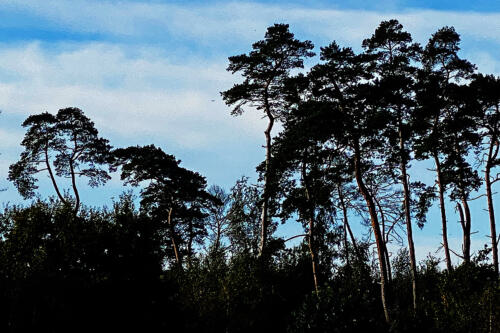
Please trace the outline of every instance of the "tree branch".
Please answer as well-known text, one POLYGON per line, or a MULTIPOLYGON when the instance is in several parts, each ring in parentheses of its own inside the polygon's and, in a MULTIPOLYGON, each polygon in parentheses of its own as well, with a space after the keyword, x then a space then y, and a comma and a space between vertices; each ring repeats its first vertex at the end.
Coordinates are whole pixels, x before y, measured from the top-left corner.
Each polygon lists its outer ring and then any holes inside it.
POLYGON ((463 260, 465 259, 464 256, 460 255, 453 250, 454 249, 448 248, 450 252, 451 252, 455 255, 463 260))
POLYGON ((308 234, 298 234, 300 235, 296 235, 289 238, 283 241, 285 242, 285 243, 293 239, 300 237, 308 237, 308 234))

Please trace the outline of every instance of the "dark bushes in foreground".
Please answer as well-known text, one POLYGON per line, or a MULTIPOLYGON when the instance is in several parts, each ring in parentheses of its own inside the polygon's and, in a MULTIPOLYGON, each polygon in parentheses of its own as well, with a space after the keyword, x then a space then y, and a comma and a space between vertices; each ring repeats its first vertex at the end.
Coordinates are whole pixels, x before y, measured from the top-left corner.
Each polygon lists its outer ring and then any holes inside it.
POLYGON ((380 302, 377 275, 369 261, 352 261, 347 265, 342 255, 337 258, 330 272, 326 273, 318 295, 314 291, 306 243, 290 249, 280 248, 275 251, 267 266, 256 256, 248 252, 231 253, 224 249, 202 251, 184 271, 164 265, 165 251, 162 241, 162 225, 135 210, 130 197, 125 197, 110 210, 86 209, 76 218, 72 210, 57 202, 36 202, 27 208, 17 207, 7 208, 1 218, 2 238, 0 242, 1 282, 1 327, 4 332, 38 331, 43 332, 108 331, 251 332, 259 331, 288 332, 385 332, 390 330, 400 332, 416 331, 443 332, 489 332, 495 330, 496 318, 500 318, 500 291, 494 282, 494 272, 491 266, 483 264, 480 257, 470 264, 457 267, 451 272, 441 270, 436 260, 431 258, 421 264, 419 269, 420 311, 416 317, 412 316, 411 295, 407 286, 409 279, 408 261, 402 256, 394 266, 390 297, 394 307, 390 310, 395 319, 391 328, 386 326, 380 302))

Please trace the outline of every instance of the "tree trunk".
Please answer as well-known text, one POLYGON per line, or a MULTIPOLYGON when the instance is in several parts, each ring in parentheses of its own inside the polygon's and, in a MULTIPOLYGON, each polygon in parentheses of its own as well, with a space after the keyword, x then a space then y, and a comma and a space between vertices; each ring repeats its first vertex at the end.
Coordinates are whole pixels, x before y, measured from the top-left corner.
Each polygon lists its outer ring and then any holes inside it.
POLYGON ((71 175, 72 186, 75 196, 75 208, 74 206, 75 215, 78 211, 80 206, 80 198, 78 190, 76 184, 75 173, 72 159, 70 159, 69 163, 71 175))
POLYGON ((179 251, 178 250, 177 244, 175 240, 175 233, 171 218, 172 214, 172 208, 170 208, 168 214, 168 221, 167 221, 169 226, 172 245, 174 252, 175 258, 179 268, 182 270, 182 262, 179 251))
POLYGON ((461 226, 463 231, 463 243, 462 247, 463 253, 463 259, 465 263, 470 263, 470 231, 471 227, 470 214, 470 210, 466 199, 462 197, 462 202, 457 204, 457 209, 459 213, 461 226))
MULTIPOLYGON (((361 261, 363 261, 363 258, 359 249, 357 245, 357 243, 349 224, 347 212, 347 207, 345 203, 344 196, 341 189, 341 185, 339 184, 337 185, 338 193, 343 213, 343 217, 344 229, 348 232, 351 239, 351 242, 358 258, 361 261)), ((346 241, 347 243, 347 238, 346 241)))
POLYGON ((48 149, 46 146, 44 151, 45 153, 45 163, 52 183, 58 197, 62 203, 66 205, 68 204, 67 202, 61 194, 59 189, 55 178, 52 170, 48 156, 48 149))
POLYGON ((387 287, 386 283, 387 279, 387 271, 386 262, 384 259, 385 246, 382 237, 374 202, 372 197, 365 185, 363 179, 361 167, 359 142, 355 142, 354 147, 355 152, 354 161, 354 171, 358 187, 365 200, 370 214, 371 224, 374 234, 377 248, 380 271, 381 299, 386 322, 390 324, 390 319, 389 308, 387 298, 387 287))
POLYGON ((272 144, 271 133, 274 123, 274 118, 271 113, 268 107, 266 111, 269 121, 268 126, 264 133, 266 138, 266 155, 264 177, 264 184, 263 197, 261 217, 261 235, 259 250, 259 256, 263 256, 266 250, 267 241, 269 224, 268 217, 269 184, 269 167, 271 159, 271 146, 272 144))
POLYGON ((309 184, 307 180, 306 169, 306 163, 302 161, 302 168, 301 172, 304 185, 305 189, 306 199, 308 203, 309 227, 308 240, 308 244, 311 258, 313 278, 316 293, 319 297, 318 277, 318 273, 317 275, 318 268, 315 238, 314 213, 314 206, 311 200, 310 192, 309 188, 309 184))
POLYGON ((387 270, 387 280, 389 284, 392 283, 392 269, 391 265, 390 258, 387 247, 387 242, 384 242, 384 258, 386 262, 387 270))
POLYGON ((492 249, 492 256, 495 273, 496 278, 498 279, 499 271, 497 235, 496 228, 496 223, 495 219, 493 202, 492 197, 491 180, 490 175, 492 163, 496 158, 498 154, 499 146, 498 142, 496 138, 492 138, 490 144, 488 155, 488 158, 485 169, 485 182, 488 208, 490 225, 492 249), (494 150, 495 146, 497 148, 494 150))
POLYGON ((76 184, 76 177, 74 167, 74 163, 73 165, 76 156, 78 147, 77 143, 76 136, 73 137, 74 146, 72 154, 70 158, 69 157, 69 162, 71 177, 73 191, 75 195, 75 205, 74 210, 76 216, 80 206, 80 198, 78 190, 76 184))
POLYGON ((189 271, 191 267, 192 249, 192 244, 194 236, 193 234, 192 225, 192 221, 190 221, 188 229, 189 235, 188 235, 187 254, 187 268, 189 271))
POLYGON ((315 289, 317 295, 319 295, 318 279, 317 264, 317 259, 315 243, 314 235, 315 237, 314 228, 314 222, 312 218, 310 218, 309 221, 309 227, 308 244, 311 258, 312 266, 312 270, 315 289))
POLYGON ((414 315, 416 315, 417 309, 417 287, 416 280, 417 276, 415 251, 413 237, 412 232, 412 228, 410 210, 410 192, 407 175, 407 167, 406 158, 404 154, 404 144, 402 132, 400 123, 399 136, 399 145, 401 157, 401 172, 403 188, 404 198, 404 206, 405 218, 407 229, 407 238, 409 251, 411 274, 413 304, 414 315))
POLYGON ((376 196, 373 196, 373 200, 376 205, 378 208, 380 216, 382 229, 382 235, 384 246, 384 259, 386 263, 387 271, 387 280, 389 284, 392 283, 392 272, 390 258, 387 247, 390 230, 386 234, 386 229, 385 216, 384 212, 381 206, 379 201, 376 196))
POLYGON ((465 214, 466 228, 466 232, 464 233, 466 236, 465 238, 466 242, 464 248, 464 254, 466 263, 470 262, 471 242, 471 218, 470 209, 468 204, 467 199, 463 198, 463 205, 465 214))
POLYGON ((220 245, 220 241, 222 229, 221 223, 222 223, 220 219, 217 218, 216 224, 217 223, 216 237, 215 244, 215 249, 217 253, 219 250, 220 245))
POLYGON ((441 166, 437 153, 433 154, 436 167, 437 177, 437 182, 439 193, 440 209, 442 225, 443 248, 445 253, 445 258, 447 270, 451 271, 453 267, 452 266, 450 252, 448 244, 447 233, 447 221, 445 205, 444 192, 444 185, 442 181, 441 166))
POLYGON ((344 252, 346 267, 349 268, 351 267, 350 263, 349 246, 347 234, 347 228, 344 220, 343 233, 344 248, 344 252))

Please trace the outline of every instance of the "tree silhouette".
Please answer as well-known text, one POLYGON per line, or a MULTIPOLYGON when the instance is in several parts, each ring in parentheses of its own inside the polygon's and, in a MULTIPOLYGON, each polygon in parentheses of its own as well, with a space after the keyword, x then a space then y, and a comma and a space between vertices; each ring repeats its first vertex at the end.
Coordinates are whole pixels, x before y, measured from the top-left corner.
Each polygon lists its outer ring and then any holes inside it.
POLYGON ((226 192, 223 188, 217 185, 213 185, 209 187, 208 192, 209 193, 220 202, 220 205, 214 205, 209 211, 209 215, 207 219, 208 227, 211 231, 211 240, 214 252, 217 253, 222 249, 223 245, 223 238, 226 234, 228 227, 228 211, 230 207, 231 203, 231 199, 230 194, 226 192))
POLYGON ((167 236, 172 245, 173 257, 179 268, 183 269, 183 257, 187 256, 189 265, 193 250, 193 242, 202 242, 202 237, 207 234, 204 220, 208 214, 207 209, 220 202, 205 190, 206 186, 205 178, 199 174, 179 166, 180 161, 173 156, 165 153, 153 145, 140 147, 139 146, 117 149, 113 152, 115 159, 113 165, 121 168, 121 178, 127 184, 137 186, 143 182, 148 183, 141 193, 141 208, 150 214, 155 219, 162 221, 165 227, 167 236))
POLYGON ((431 157, 434 161, 436 172, 436 179, 439 195, 442 229, 443 245, 446 263, 448 270, 452 269, 450 253, 447 236, 447 221, 445 205, 445 192, 451 185, 448 181, 452 178, 445 174, 444 166, 446 155, 445 148, 450 129, 447 125, 447 120, 453 119, 452 112, 454 108, 453 91, 459 81, 469 78, 475 67, 468 61, 460 58, 458 54, 460 42, 460 37, 452 27, 443 27, 431 36, 423 52, 421 58, 423 68, 419 73, 419 79, 417 91, 418 112, 414 120, 415 126, 418 137, 414 146, 416 157, 421 159, 431 157))
POLYGON ((383 144, 379 138, 386 122, 376 106, 378 97, 374 96, 374 90, 371 82, 373 66, 372 62, 373 56, 365 54, 357 55, 349 48, 340 48, 335 42, 321 49, 321 59, 325 62, 314 67, 311 72, 314 96, 318 101, 319 106, 316 111, 316 117, 321 112, 321 124, 330 130, 329 136, 325 136, 324 140, 333 140, 337 149, 342 149, 352 169, 359 191, 363 197, 370 216, 370 221, 377 247, 380 275, 381 295, 384 313, 387 322, 390 322, 389 306, 387 298, 387 283, 389 279, 385 252, 385 248, 376 207, 373 196, 366 186, 366 172, 373 159, 379 155, 379 151, 383 144))
POLYGON ((303 59, 315 55, 310 51, 314 45, 309 41, 302 42, 294 38, 294 36, 289 30, 287 24, 276 24, 267 29, 265 39, 257 42, 252 45, 253 50, 248 54, 229 57, 230 64, 227 69, 233 73, 241 72, 244 79, 243 83, 235 84, 232 88, 221 93, 223 98, 227 105, 233 106, 232 115, 239 115, 243 113, 243 106, 253 107, 263 112, 268 121, 268 125, 265 131, 266 143, 266 151, 263 194, 261 216, 260 255, 264 254, 268 237, 269 219, 268 213, 269 189, 269 166, 271 158, 272 136, 271 132, 273 128, 275 121, 280 119, 286 111, 284 103, 284 82, 288 77, 291 70, 298 68, 303 68, 303 59))
POLYGON ((375 57, 375 71, 378 75, 376 83, 380 98, 380 106, 388 120, 384 133, 387 140, 387 162, 394 165, 394 169, 399 171, 397 177, 403 188, 403 198, 404 214, 407 231, 407 239, 411 269, 411 273, 413 297, 413 307, 416 314, 417 308, 417 271, 411 217, 411 192, 408 171, 410 159, 410 148, 413 132, 410 125, 415 105, 413 96, 414 76, 416 69, 410 62, 416 59, 419 49, 418 45, 412 43, 411 35, 403 29, 402 25, 396 20, 382 21, 372 37, 363 41, 363 45, 367 52, 375 57))
MULTIPOLYGON (((290 218, 294 213, 298 213, 298 219, 302 222, 307 233, 307 242, 311 259, 313 278, 316 294, 319 290, 321 272, 319 252, 321 240, 328 228, 323 222, 333 215, 334 207, 330 194, 336 189, 336 183, 332 181, 333 175, 329 161, 334 158, 331 150, 324 149, 322 141, 316 136, 324 132, 320 122, 309 115, 314 112, 315 103, 307 103, 295 105, 287 116, 284 125, 284 130, 276 139, 273 149, 272 170, 274 178, 283 192, 284 199, 281 205, 281 216, 283 220, 290 218)), ((276 194, 274 200, 278 199, 276 194)))
POLYGON ((28 129, 21 144, 24 148, 19 161, 10 166, 8 179, 12 181, 24 198, 32 198, 37 188, 35 174, 43 171, 47 171, 59 199, 69 206, 69 201, 64 197, 57 183, 56 176, 70 179, 73 193, 75 197, 74 210, 78 212, 80 205, 80 197, 76 182, 77 177, 87 177, 89 186, 95 187, 103 184, 111 178, 104 168, 108 162, 111 147, 106 139, 99 137, 98 132, 95 128, 93 123, 79 108, 67 108, 59 110, 56 116, 46 112, 28 117, 22 124, 28 129))
POLYGON ((492 184, 500 179, 497 175, 493 177, 492 172, 500 163, 499 151, 500 147, 500 79, 490 76, 485 76, 480 74, 475 76, 471 86, 472 91, 470 100, 472 107, 478 110, 477 119, 479 126, 479 133, 481 137, 482 144, 487 152, 481 158, 484 163, 484 181, 486 190, 487 204, 489 214, 491 245, 492 243, 492 254, 493 264, 497 277, 499 273, 498 250, 498 243, 493 199, 492 184))
POLYGON ((260 217, 259 213, 260 209, 258 204, 261 193, 260 189, 256 186, 248 183, 248 177, 243 177, 236 181, 235 185, 231 188, 230 197, 230 204, 227 216, 228 222, 227 235, 230 243, 229 247, 232 255, 244 253, 257 254, 259 250, 258 242, 260 227, 259 228, 260 217))

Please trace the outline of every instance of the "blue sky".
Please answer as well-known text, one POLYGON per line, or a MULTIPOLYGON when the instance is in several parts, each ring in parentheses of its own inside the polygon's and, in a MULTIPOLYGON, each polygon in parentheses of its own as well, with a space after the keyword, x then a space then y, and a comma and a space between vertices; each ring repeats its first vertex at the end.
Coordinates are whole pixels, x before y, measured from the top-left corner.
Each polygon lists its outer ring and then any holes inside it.
MULTIPOLYGON (((228 188, 242 175, 255 176, 255 166, 263 159, 264 123, 258 114, 249 111, 242 117, 232 117, 218 94, 239 80, 226 72, 227 57, 249 51, 252 43, 262 38, 268 25, 280 22, 287 23, 299 39, 311 39, 318 49, 336 39, 342 45, 359 49, 362 40, 370 36, 381 20, 397 18, 419 43, 425 43, 433 32, 445 25, 453 25, 462 36, 462 55, 478 65, 479 71, 500 75, 500 1, 327 1, 321 0, 305 1, 124 1, 2 0, 0 4, 0 150, 0 186, 8 189, 0 194, 0 202, 21 202, 14 187, 5 180, 9 165, 17 159, 23 134, 20 124, 28 115, 45 111, 56 112, 60 107, 79 106, 95 123, 100 132, 116 146, 154 143, 183 161, 183 166, 196 170, 206 176, 209 184, 218 184, 228 188)), ((431 224, 416 234, 417 245, 423 255, 439 246, 438 211, 433 208, 431 224)), ((83 201, 91 206, 109 202, 123 190, 119 181, 114 178, 103 191, 83 191, 83 201)), ((488 231, 483 201, 478 200, 474 204, 476 234, 473 239, 476 248, 486 241, 488 231)), ((461 234, 450 207, 450 235, 458 251, 461 234)), ((41 191, 44 195, 52 194, 43 175, 41 191)), ((287 226, 280 232, 291 233, 298 231, 296 226, 287 226)))

